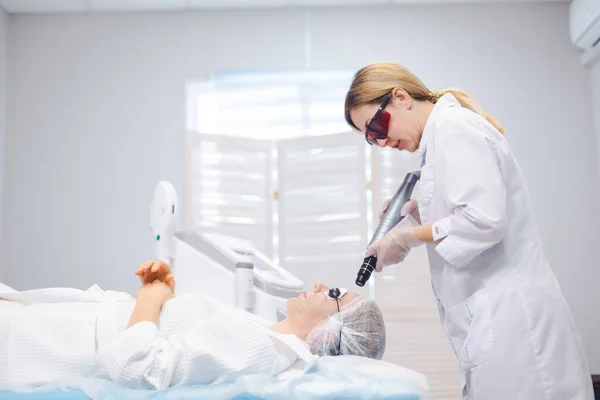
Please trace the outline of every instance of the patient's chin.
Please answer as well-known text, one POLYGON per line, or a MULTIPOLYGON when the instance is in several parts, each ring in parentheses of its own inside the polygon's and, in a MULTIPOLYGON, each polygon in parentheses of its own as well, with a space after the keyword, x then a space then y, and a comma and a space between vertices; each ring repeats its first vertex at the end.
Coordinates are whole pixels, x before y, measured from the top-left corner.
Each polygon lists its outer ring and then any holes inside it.
POLYGON ((286 311, 288 316, 293 312, 294 308, 294 303, 297 302, 298 299, 294 298, 289 298, 286 305, 286 311))

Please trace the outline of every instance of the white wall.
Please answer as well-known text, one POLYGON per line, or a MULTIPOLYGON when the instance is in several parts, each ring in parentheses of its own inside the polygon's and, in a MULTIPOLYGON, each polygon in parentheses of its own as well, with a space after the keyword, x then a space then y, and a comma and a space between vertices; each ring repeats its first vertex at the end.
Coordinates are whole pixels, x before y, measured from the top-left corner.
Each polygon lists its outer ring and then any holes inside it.
MULTIPOLYGON (((6 129, 7 122, 6 113, 7 78, 7 56, 8 34, 8 27, 9 21, 8 16, 0 7, 0 227, 2 226, 3 191, 5 171, 5 151, 6 129)), ((0 263, 0 277, 4 276, 6 267, 4 263, 0 263)), ((3 254, 2 230, 0 229, 0 254, 3 254)))
POLYGON ((472 92, 505 126, 510 141, 528 179, 547 253, 577 319, 595 372, 600 372, 600 346, 592 347, 600 334, 600 322, 593 307, 600 302, 596 251, 597 169, 588 73, 579 66, 578 52, 569 42, 567 4, 490 4, 479 5, 332 10, 312 11, 308 47, 304 47, 306 13, 300 10, 189 14, 18 16, 11 22, 9 64, 9 89, 4 221, 5 250, 3 280, 19 289, 53 285, 85 287, 95 283, 111 289, 133 291, 137 285, 132 273, 137 264, 153 256, 148 225, 149 203, 157 181, 167 179, 183 192, 185 104, 184 83, 218 69, 277 68, 300 68, 306 66, 305 49, 314 68, 358 67, 371 61, 388 60, 402 63, 417 72, 431 88, 459 85, 472 92))
MULTIPOLYGON (((594 120, 595 134, 598 147, 597 152, 600 156, 600 57, 598 57, 590 67, 590 75, 592 86, 592 103, 594 120)), ((600 169, 600 161, 598 166, 600 169)), ((600 49, 595 50, 600 52, 600 49)))

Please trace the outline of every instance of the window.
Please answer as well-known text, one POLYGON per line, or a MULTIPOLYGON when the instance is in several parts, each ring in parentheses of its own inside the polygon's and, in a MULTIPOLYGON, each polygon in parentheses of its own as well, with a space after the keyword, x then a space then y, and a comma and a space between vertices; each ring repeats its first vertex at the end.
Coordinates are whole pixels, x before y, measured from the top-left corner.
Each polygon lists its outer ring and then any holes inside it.
POLYGON ((219 134, 267 140, 276 140, 304 136, 314 136, 348 131, 343 112, 343 101, 353 75, 353 71, 338 71, 245 72, 228 72, 216 73, 209 82, 190 85, 190 129, 210 134, 219 134))

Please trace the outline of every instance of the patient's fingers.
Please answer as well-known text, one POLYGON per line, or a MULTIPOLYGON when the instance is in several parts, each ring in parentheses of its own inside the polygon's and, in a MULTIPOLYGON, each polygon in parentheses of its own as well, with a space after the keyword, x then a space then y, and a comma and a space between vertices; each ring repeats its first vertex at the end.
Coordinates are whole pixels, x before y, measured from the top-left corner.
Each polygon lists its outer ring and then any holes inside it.
POLYGON ((150 271, 156 276, 161 278, 161 280, 163 280, 165 276, 171 272, 170 267, 168 264, 162 261, 157 261, 152 264, 150 271))
POLYGON ((146 276, 151 269, 154 263, 154 261, 150 260, 152 261, 147 261, 147 262, 141 265, 139 270, 141 275, 144 276, 146 276))
POLYGON ((139 275, 143 273, 148 270, 148 269, 153 262, 154 261, 147 261, 139 266, 138 270, 134 273, 137 275, 139 275))
POLYGON ((146 273, 144 277, 146 281, 147 282, 151 282, 155 280, 160 280, 158 281, 165 282, 165 281, 166 276, 171 272, 165 271, 161 271, 157 272, 150 272, 146 273))
POLYGON ((135 275, 139 276, 141 284, 145 284, 152 283, 157 280, 163 282, 167 282, 167 276, 171 275, 169 279, 173 279, 171 272, 169 264, 164 262, 160 260, 154 261, 151 260, 144 263, 135 271, 135 275))
POLYGON ((157 272, 166 273, 170 272, 170 265, 160 260, 155 262, 154 262, 151 270, 153 271, 151 272, 157 272))
POLYGON ((144 266, 144 272, 146 272, 146 273, 152 270, 152 268, 154 265, 155 264, 154 261, 148 261, 144 266))
POLYGON ((165 282, 166 276, 171 273, 170 266, 162 261, 151 261, 142 266, 139 275, 141 279, 142 283, 148 283, 152 282, 156 280, 160 280, 161 282, 165 282))
POLYGON ((175 281, 173 275, 169 273, 165 278, 165 282, 170 286, 172 291, 175 292, 175 281))

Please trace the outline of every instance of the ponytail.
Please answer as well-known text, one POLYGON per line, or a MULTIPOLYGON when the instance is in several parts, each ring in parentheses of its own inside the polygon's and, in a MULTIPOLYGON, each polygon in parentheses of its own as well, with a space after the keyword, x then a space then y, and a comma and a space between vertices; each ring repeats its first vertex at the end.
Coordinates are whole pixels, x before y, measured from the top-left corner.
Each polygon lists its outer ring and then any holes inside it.
POLYGON ((357 129, 352 120, 350 114, 353 109, 368 104, 376 104, 381 102, 383 97, 397 86, 403 88, 413 99, 435 103, 445 94, 451 93, 462 106, 482 116, 503 134, 505 130, 496 119, 484 111, 476 101, 462 89, 452 88, 439 91, 430 91, 422 81, 410 71, 401 65, 385 62, 377 62, 360 69, 355 75, 345 101, 345 118, 348 124, 357 129))
POLYGON ((503 126, 492 116, 483 110, 483 109, 468 93, 461 89, 457 88, 450 88, 442 90, 431 92, 429 101, 436 103, 444 94, 452 94, 462 106, 482 116, 500 132, 504 134, 505 131, 503 126))

